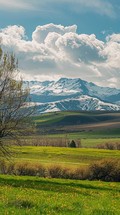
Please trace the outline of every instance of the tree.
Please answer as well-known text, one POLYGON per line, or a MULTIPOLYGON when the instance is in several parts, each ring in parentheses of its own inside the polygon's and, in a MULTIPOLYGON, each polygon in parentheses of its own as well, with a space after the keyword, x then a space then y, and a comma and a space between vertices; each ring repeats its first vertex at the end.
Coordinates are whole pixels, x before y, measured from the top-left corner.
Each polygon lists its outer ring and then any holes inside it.
POLYGON ((29 86, 25 87, 23 82, 21 78, 21 80, 17 80, 16 77, 18 74, 18 63, 15 58, 16 57, 12 54, 4 53, 0 47, 0 151, 6 154, 7 152, 5 145, 5 141, 3 141, 7 138, 11 138, 17 141, 19 141, 20 137, 23 133, 24 130, 24 132, 28 130, 29 126, 28 118, 33 112, 33 108, 27 107, 28 102, 30 101, 29 92, 29 86))
POLYGON ((73 140, 69 143, 69 147, 74 148, 76 148, 76 144, 74 140, 73 140))

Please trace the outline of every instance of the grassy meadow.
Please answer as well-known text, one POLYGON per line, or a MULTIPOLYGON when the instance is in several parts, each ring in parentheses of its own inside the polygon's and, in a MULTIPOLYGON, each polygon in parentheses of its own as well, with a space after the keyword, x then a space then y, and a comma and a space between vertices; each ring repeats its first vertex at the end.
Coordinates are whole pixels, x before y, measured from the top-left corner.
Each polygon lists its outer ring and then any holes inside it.
POLYGON ((13 155, 12 160, 16 162, 22 162, 27 161, 33 163, 40 163, 45 165, 58 164, 63 166, 67 166, 71 167, 88 165, 94 161, 95 161, 107 158, 110 159, 120 159, 120 152, 117 150, 106 150, 102 149, 82 148, 78 148, 50 147, 30 146, 21 146, 23 147, 18 146, 14 146, 12 149, 13 155))
POLYGON ((12 215, 10 214, 19 215, 53 215, 59 214, 62 215, 120 215, 120 206, 119 202, 120 196, 120 183, 114 183, 95 181, 81 181, 58 179, 46 179, 35 177, 21 176, 23 177, 14 176, 10 176, 0 175, 0 214, 6 215, 12 215))
MULTIPOLYGON (((100 144, 111 144, 120 143, 120 113, 96 113, 87 112, 89 113, 81 112, 65 112, 61 113, 49 113, 34 117, 32 117, 32 121, 37 125, 37 133, 34 135, 28 135, 21 139, 22 146, 15 145, 14 142, 5 141, 11 144, 12 156, 7 158, 7 163, 22 164, 26 169, 25 163, 28 163, 30 168, 33 167, 37 168, 37 165, 43 165, 39 168, 49 169, 54 170, 49 176, 49 173, 45 179, 40 176, 23 176, 25 172, 22 172, 21 176, 0 174, 0 214, 3 215, 54 215, 58 214, 63 215, 120 215, 120 206, 119 202, 120 196, 120 183, 97 181, 79 180, 65 179, 65 177, 56 179, 54 178, 56 169, 59 173, 59 168, 56 167, 57 165, 63 168, 69 169, 75 173, 73 170, 80 168, 87 169, 91 164, 102 161, 100 160, 111 160, 115 162, 120 159, 120 150, 101 149, 96 147, 100 144), (75 140, 79 147, 77 148, 68 148, 68 141, 75 140)), ((2 163, 3 156, 1 154, 1 167, 4 173, 4 162, 2 163)), ((120 169, 118 165, 118 172, 120 169)))

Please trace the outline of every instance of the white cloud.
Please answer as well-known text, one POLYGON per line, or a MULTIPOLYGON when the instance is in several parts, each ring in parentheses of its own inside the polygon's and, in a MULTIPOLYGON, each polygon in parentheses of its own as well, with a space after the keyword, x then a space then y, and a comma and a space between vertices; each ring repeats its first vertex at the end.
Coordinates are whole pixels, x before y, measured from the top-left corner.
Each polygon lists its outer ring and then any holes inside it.
POLYGON ((25 35, 25 29, 21 26, 13 25, 15 26, 9 26, 6 28, 0 30, 1 33, 3 33, 3 35, 7 37, 7 36, 12 39, 14 38, 15 39, 22 39, 25 35))
POLYGON ((34 31, 32 35, 32 39, 39 43, 44 43, 47 36, 49 36, 49 34, 53 32, 53 33, 57 33, 61 35, 65 35, 63 34, 71 32, 76 32, 77 28, 77 26, 76 25, 65 27, 61 25, 55 25, 52 23, 50 24, 49 24, 42 26, 38 26, 35 31, 34 31))
POLYGON ((106 42, 107 40, 106 45, 104 49, 103 54, 107 55, 108 59, 107 60, 108 65, 112 67, 112 68, 116 68, 116 69, 120 68, 120 59, 119 61, 120 57, 120 34, 114 34, 107 36, 106 40, 106 42))
POLYGON ((68 57, 71 61, 78 62, 78 63, 81 62, 88 63, 92 61, 94 62, 104 60, 104 56, 102 56, 100 52, 101 52, 104 46, 104 43, 96 39, 95 35, 87 35, 83 34, 79 35, 76 33, 69 32, 71 33, 67 33, 57 39, 56 44, 57 48, 68 57))
POLYGON ((71 77, 79 77, 86 80, 95 82, 101 85, 115 86, 120 88, 120 36, 119 34, 114 34, 107 37, 105 42, 98 40, 94 34, 90 35, 84 34, 77 34, 77 27, 76 25, 65 27, 60 25, 48 24, 49 25, 38 26, 35 30, 32 35, 32 41, 28 40, 25 33, 25 29, 21 26, 9 26, 5 29, 1 29, 0 34, 0 38, 2 38, 2 45, 4 49, 10 51, 14 51, 19 60, 19 66, 22 72, 27 77, 31 78, 48 79, 57 78, 62 76, 71 77))

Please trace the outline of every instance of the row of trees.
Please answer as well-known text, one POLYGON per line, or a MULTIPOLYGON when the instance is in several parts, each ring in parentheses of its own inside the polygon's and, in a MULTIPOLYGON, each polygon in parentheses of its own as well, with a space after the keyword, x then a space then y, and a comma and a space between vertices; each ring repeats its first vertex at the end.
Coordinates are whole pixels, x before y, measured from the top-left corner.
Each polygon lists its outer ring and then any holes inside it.
POLYGON ((28 115, 29 117, 32 113, 33 109, 29 108, 26 108, 26 102, 30 102, 29 91, 29 87, 24 87, 24 83, 23 83, 22 79, 18 80, 15 78, 17 77, 19 73, 18 68, 18 62, 15 57, 14 54, 4 53, 1 47, 0 49, 0 151, 3 153, 7 153, 7 151, 5 145, 5 139, 7 138, 11 138, 16 140, 19 141, 19 136, 29 128, 28 115))

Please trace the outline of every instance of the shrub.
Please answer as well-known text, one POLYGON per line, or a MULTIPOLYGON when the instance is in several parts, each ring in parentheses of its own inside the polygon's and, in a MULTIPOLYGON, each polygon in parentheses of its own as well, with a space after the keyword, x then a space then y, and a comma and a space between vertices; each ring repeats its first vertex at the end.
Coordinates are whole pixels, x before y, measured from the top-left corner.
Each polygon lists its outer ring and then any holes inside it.
POLYGON ((0 160, 0 174, 7 174, 7 164, 5 160, 0 160))
POLYGON ((15 171, 16 175, 23 175, 34 176, 45 177, 45 173, 46 171, 44 167, 40 164, 32 164, 25 162, 27 163, 18 163, 15 167, 15 171))
POLYGON ((20 163, 15 163, 17 164, 6 162, 8 161, 2 160, 0 163, 0 174, 10 174, 21 175, 36 176, 43 177, 58 178, 69 179, 84 180, 88 179, 89 180, 96 180, 109 181, 120 182, 120 160, 114 159, 116 160, 108 159, 103 159, 105 160, 98 161, 94 163, 87 167, 79 167, 75 169, 71 168, 63 167, 59 165, 54 165, 47 167, 42 166, 44 165, 38 164, 32 164, 28 162, 20 163))
POLYGON ((76 139, 76 147, 78 148, 82 148, 82 146, 81 139, 76 139))
POLYGON ((61 178, 62 176, 62 168, 58 165, 53 165, 49 167, 48 168, 48 176, 51 178, 61 178))
POLYGON ((97 180, 110 181, 114 181, 119 182, 120 180, 120 161, 116 160, 108 160, 104 159, 106 160, 99 161, 90 165, 90 178, 88 179, 93 180, 97 180))
POLYGON ((88 167, 81 167, 77 168, 74 172, 74 179, 81 180, 85 180, 89 178, 90 172, 88 167))
POLYGON ((37 171, 37 176, 42 177, 46 177, 47 175, 47 171, 45 167, 43 165, 39 164, 40 165, 36 165, 37 171))
POLYGON ((49 166, 48 171, 49 177, 53 178, 57 178, 70 179, 83 180, 88 179, 89 175, 89 171, 88 168, 80 167, 76 169, 69 168, 63 167, 56 165, 54 165, 50 167, 49 166))
POLYGON ((35 170, 32 171, 28 169, 28 163, 27 162, 25 163, 17 163, 15 166, 15 174, 18 175, 24 175, 22 176, 26 175, 30 175, 34 176, 33 172, 35 172, 35 170))
POLYGON ((120 150, 120 143, 118 142, 108 142, 110 143, 99 144, 98 143, 97 148, 102 149, 116 150, 120 150))
POLYGON ((72 148, 76 148, 76 144, 74 140, 73 140, 67 145, 72 148))
POLYGON ((116 145, 116 149, 119 150, 120 150, 120 142, 117 142, 116 145))
POLYGON ((9 163, 7 167, 7 174, 15 174, 15 163, 9 163))

